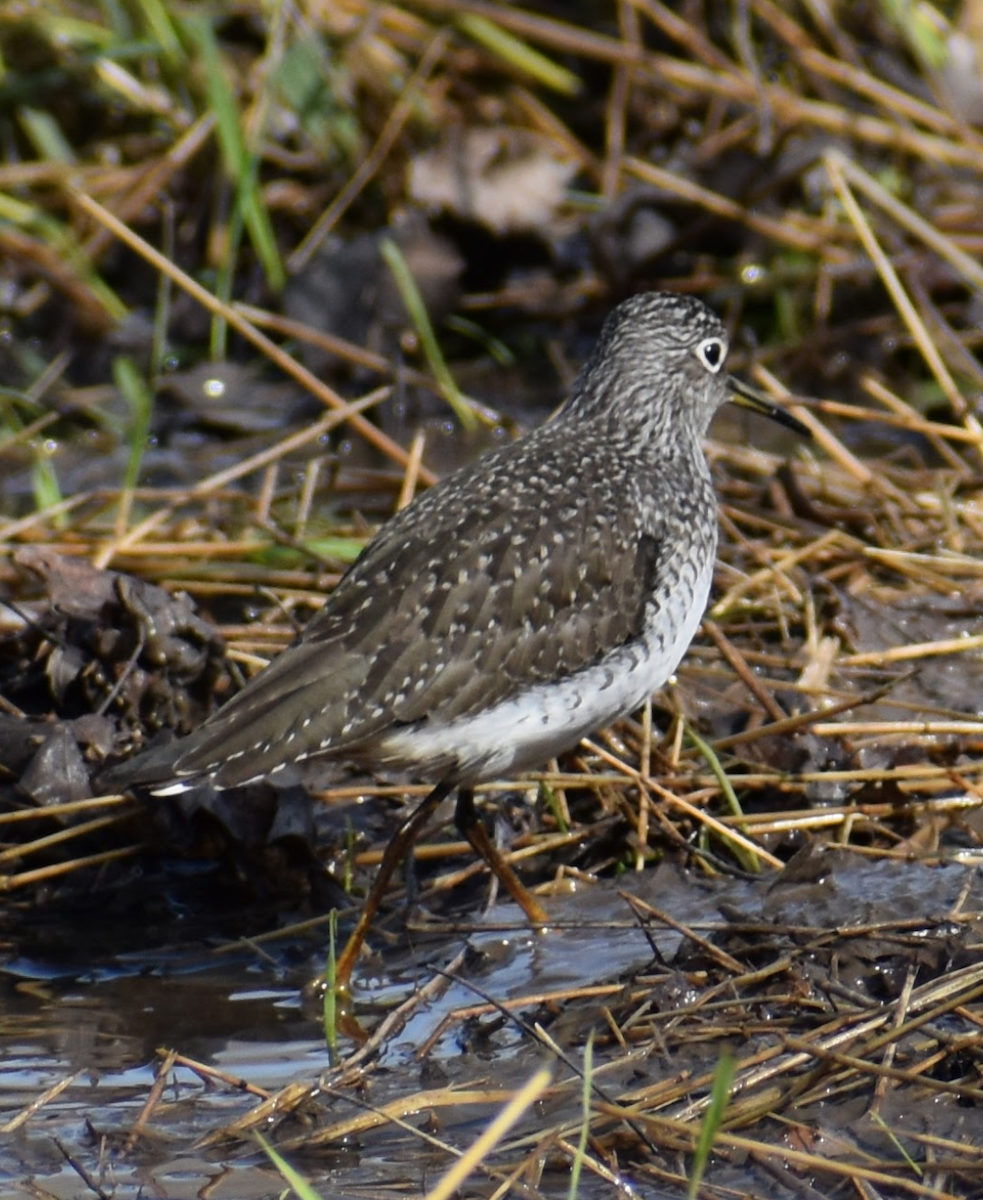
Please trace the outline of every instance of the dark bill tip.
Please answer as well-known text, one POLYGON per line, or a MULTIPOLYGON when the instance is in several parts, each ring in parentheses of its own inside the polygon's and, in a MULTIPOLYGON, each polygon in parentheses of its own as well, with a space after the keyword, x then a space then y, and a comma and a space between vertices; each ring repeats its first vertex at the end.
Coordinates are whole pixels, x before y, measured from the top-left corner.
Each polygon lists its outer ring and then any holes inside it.
POLYGON ((813 436, 808 427, 795 417, 771 401, 767 396, 734 377, 730 375, 727 380, 733 402, 763 415, 806 437, 813 436))

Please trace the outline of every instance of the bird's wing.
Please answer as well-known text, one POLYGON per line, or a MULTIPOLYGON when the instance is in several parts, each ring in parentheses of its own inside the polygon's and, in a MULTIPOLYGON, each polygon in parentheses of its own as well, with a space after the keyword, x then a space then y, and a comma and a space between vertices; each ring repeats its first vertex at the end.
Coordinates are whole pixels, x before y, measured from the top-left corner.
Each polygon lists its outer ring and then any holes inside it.
POLYGON ((172 775, 211 778, 226 787, 269 773, 282 763, 316 755, 356 755, 388 729, 427 719, 448 720, 507 699, 525 684, 569 675, 597 660, 604 648, 630 641, 642 632, 646 596, 665 547, 657 528, 639 529, 629 498, 606 483, 594 446, 535 447, 535 434, 508 454, 493 453, 465 475, 449 477, 384 526, 299 638, 199 730, 178 745, 172 775), (537 460, 534 474, 523 460, 531 451, 537 460))

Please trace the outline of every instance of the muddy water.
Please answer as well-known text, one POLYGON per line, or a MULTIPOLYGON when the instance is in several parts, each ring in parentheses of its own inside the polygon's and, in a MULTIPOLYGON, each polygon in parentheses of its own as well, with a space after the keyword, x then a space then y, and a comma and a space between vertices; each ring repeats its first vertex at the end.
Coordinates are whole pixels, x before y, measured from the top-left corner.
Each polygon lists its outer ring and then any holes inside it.
MULTIPOLYGON (((815 1019, 818 985, 848 984, 854 999, 893 990, 908 964, 943 973, 976 938, 983 888, 977 867, 868 861, 843 852, 803 856, 779 874, 744 880, 703 879, 668 865, 546 898, 556 927, 544 936, 521 930, 521 913, 506 903, 450 928, 415 924, 384 956, 367 958, 359 988, 360 1014, 369 1029, 436 977, 432 967, 454 963, 454 978, 442 981, 379 1046, 358 1076, 332 1066, 317 1019, 304 1011, 298 992, 319 962, 311 941, 229 949, 199 929, 192 941, 114 955, 77 948, 31 954, 13 943, 0 980, 0 1122, 27 1117, 5 1133, 0 1150, 0 1194, 12 1200, 39 1196, 272 1197, 282 1193, 282 1179, 248 1138, 216 1139, 216 1133, 251 1111, 261 1095, 295 1084, 308 1096, 274 1130, 321 1196, 425 1195, 452 1160, 415 1130, 464 1149, 501 1104, 434 1100, 429 1112, 414 1109, 415 1095, 439 1096, 446 1087, 501 1090, 517 1087, 550 1057, 532 1027, 540 1021, 576 1066, 589 1031, 598 1036, 597 1080, 611 1096, 713 1065, 721 1046, 708 1032, 704 1044, 676 1044, 648 1020, 674 1019, 698 1006, 711 969, 688 933, 659 920, 641 925, 638 905, 647 905, 757 966, 804 951, 795 969, 798 1004, 815 1019), (160 1099, 141 1123, 164 1047, 224 1074, 206 1081, 186 1065, 172 1066, 160 1099), (332 1136, 371 1106, 407 1103, 403 1127, 386 1123, 332 1136), (484 995, 500 1003, 526 997, 511 1018, 493 1009, 474 1015, 484 995), (841 943, 834 970, 819 948, 832 939, 841 943), (69 1085, 28 1115, 29 1106, 64 1080, 69 1085), (621 1023, 625 1044, 604 1037, 612 1019, 621 1023)), ((554 1060, 554 1089, 518 1127, 518 1136, 541 1136, 546 1123, 576 1135, 581 1088, 574 1072, 554 1060)), ((942 1097, 922 1114, 937 1133, 969 1138, 973 1112, 942 1097)), ((569 1183, 564 1156, 544 1157, 536 1195, 566 1196, 569 1183)), ((673 1195, 627 1156, 623 1176, 641 1196, 673 1195)), ((612 1196, 619 1190, 587 1173, 580 1195, 612 1196)), ((752 1026, 759 998, 749 988, 743 1020, 752 1026)), ((829 1125, 839 1124, 836 1105, 822 1113, 829 1125)), ((761 1187, 750 1165, 743 1186, 761 1187)), ((762 1047, 778 1033, 756 1034, 762 1047)), ((771 996, 771 1021, 782 1001, 771 996)))

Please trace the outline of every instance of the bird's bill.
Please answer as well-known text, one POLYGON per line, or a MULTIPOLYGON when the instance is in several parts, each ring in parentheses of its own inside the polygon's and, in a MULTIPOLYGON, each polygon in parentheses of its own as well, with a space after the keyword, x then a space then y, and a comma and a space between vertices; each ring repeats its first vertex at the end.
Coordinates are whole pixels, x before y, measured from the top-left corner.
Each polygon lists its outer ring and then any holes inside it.
POLYGON ((762 393, 731 375, 728 379, 728 384, 731 394, 730 398, 734 403, 762 414, 794 431, 808 437, 812 436, 810 430, 802 422, 774 403, 762 393))

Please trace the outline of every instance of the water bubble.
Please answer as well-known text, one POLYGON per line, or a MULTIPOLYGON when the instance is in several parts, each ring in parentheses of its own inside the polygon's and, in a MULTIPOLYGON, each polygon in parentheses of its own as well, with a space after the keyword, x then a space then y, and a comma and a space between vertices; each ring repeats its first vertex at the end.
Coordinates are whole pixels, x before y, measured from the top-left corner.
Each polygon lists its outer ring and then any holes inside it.
POLYGON ((754 263, 750 263, 742 267, 740 273, 741 281, 748 286, 752 286, 762 282, 765 278, 767 273, 765 268, 762 264, 754 263))

